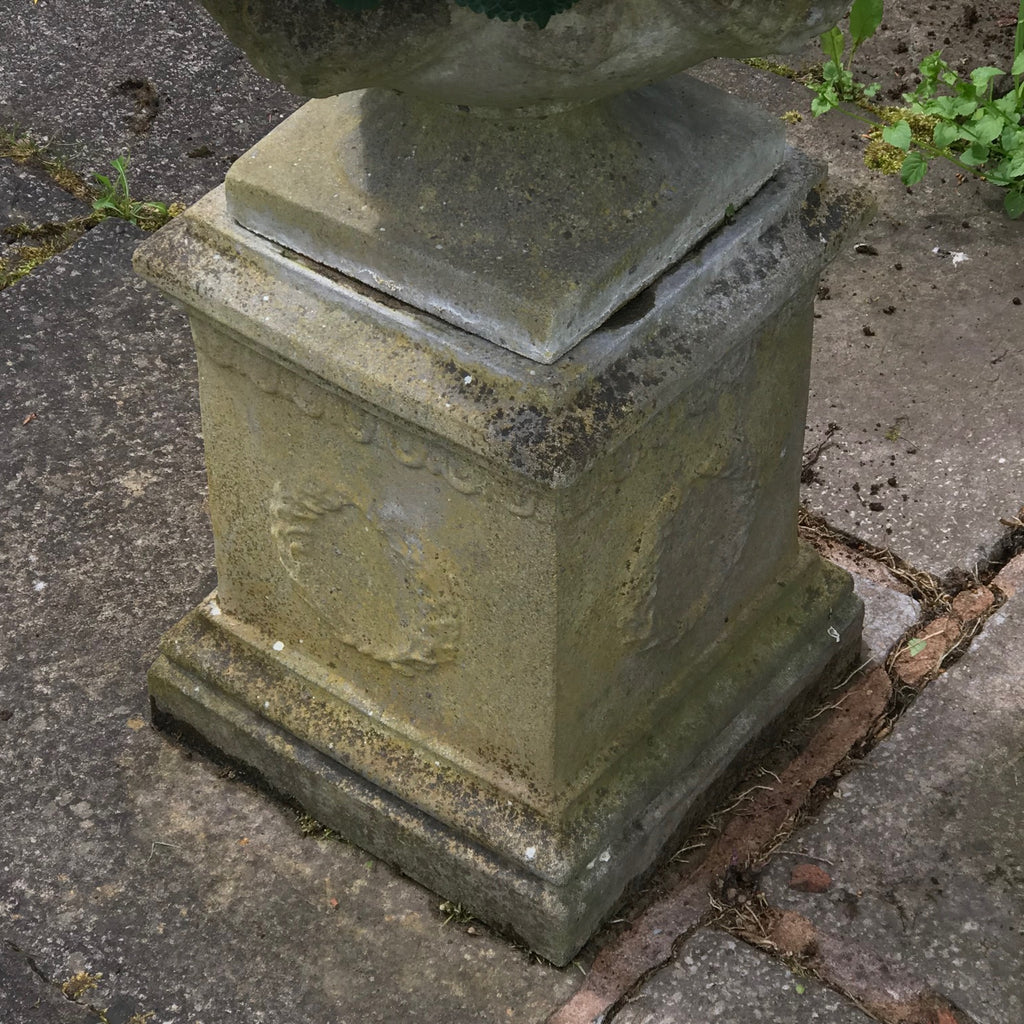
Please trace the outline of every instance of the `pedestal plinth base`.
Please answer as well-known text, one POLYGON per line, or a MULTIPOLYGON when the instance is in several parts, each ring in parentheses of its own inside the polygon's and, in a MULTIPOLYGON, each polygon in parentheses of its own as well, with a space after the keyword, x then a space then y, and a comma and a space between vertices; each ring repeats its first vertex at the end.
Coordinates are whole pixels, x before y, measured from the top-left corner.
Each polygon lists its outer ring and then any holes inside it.
POLYGON ((288 729, 314 705, 331 701, 318 680, 300 674, 275 655, 271 640, 220 613, 214 594, 165 637, 148 679, 155 723, 232 760, 275 793, 294 801, 321 823, 504 932, 513 934, 556 965, 568 963, 635 880, 655 862, 666 843, 700 818, 798 708, 847 671, 859 649, 862 608, 843 573, 830 567, 822 577, 816 555, 805 553, 798 578, 781 588, 778 600, 766 614, 746 624, 746 642, 705 671, 750 695, 744 710, 692 757, 692 710, 686 709, 665 723, 631 754, 629 767, 566 822, 550 822, 447 765, 441 765, 396 739, 386 754, 409 800, 347 768, 340 744, 326 754, 288 729), (427 790, 443 805, 446 823, 411 801, 427 790), (534 866, 538 849, 546 852, 546 865, 534 866))
POLYGON ((552 366, 541 365, 400 303, 241 228, 226 214, 223 190, 215 191, 141 247, 136 265, 188 308, 196 341, 219 591, 167 636, 149 680, 156 714, 247 766, 327 825, 558 963, 566 963, 670 837, 697 814, 736 763, 819 681, 846 672, 858 651, 860 605, 846 576, 797 543, 796 519, 814 291, 825 251, 844 214, 821 190, 819 170, 791 152, 779 173, 726 225, 552 366))

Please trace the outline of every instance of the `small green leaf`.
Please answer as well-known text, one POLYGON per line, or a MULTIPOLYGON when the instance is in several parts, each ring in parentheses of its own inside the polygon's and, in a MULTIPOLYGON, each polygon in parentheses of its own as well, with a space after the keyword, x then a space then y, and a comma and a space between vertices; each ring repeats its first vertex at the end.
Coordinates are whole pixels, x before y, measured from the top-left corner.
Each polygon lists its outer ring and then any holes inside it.
POLYGON ((1004 199, 1004 208, 1008 216, 1012 219, 1019 219, 1024 213, 1024 192, 1019 189, 1008 190, 1004 199))
POLYGON ((822 69, 822 76, 825 82, 829 83, 833 83, 842 77, 842 69, 840 64, 835 61, 830 59, 823 64, 822 69))
POLYGON ((919 656, 927 647, 927 641, 920 638, 913 638, 908 643, 907 649, 910 656, 915 657, 919 656))
POLYGON ((1024 129, 1020 129, 1014 126, 1008 125, 1004 130, 1000 142, 1005 152, 1009 153, 1024 152, 1024 129))
POLYGON ((949 109, 952 116, 966 117, 970 117, 978 110, 979 104, 976 98, 964 95, 960 95, 956 97, 950 97, 949 109))
POLYGON ((1001 135, 1005 123, 1002 118, 991 114, 984 114, 971 125, 971 132, 977 141, 986 144, 990 143, 1001 135))
POLYGON ((948 122, 940 121, 935 126, 933 133, 933 141, 936 146, 941 149, 945 149, 963 136, 960 129, 954 124, 948 122))
POLYGON ((1024 50, 1016 56, 1011 69, 1011 75, 1015 76, 1024 76, 1024 50))
POLYGON ((932 84, 936 83, 940 75, 945 71, 949 72, 949 65, 941 58, 941 51, 936 51, 924 59, 920 65, 919 70, 923 78, 927 80, 932 84))
POLYGON ((905 120, 901 120, 895 124, 884 128, 882 132, 883 140, 887 143, 900 149, 905 151, 909 149, 912 139, 912 133, 909 123, 905 120))
POLYGON ((905 185, 911 186, 919 182, 926 175, 928 167, 928 161, 917 151, 908 153, 900 169, 901 179, 905 185))
POLYGON ((854 48, 858 47, 876 32, 882 20, 883 12, 883 0, 854 0, 849 17, 850 30, 854 48))
POLYGON ((811 111, 816 116, 820 116, 836 108, 838 101, 836 95, 832 89, 827 88, 818 91, 811 102, 811 111))
POLYGON ((960 155, 961 162, 971 167, 978 166, 985 163, 989 158, 989 149, 987 145, 977 142, 975 142, 960 155))
POLYGON ((991 105, 1003 115, 1004 119, 1014 124, 1018 124, 1020 117, 1020 112, 1018 105, 1020 101, 1015 91, 1011 91, 1006 95, 992 101, 991 105))
POLYGON ((823 50, 827 57, 836 65, 841 64, 843 55, 845 48, 845 38, 841 29, 837 25, 820 37, 820 42, 823 50))
POLYGON ((1013 178, 1024 177, 1024 148, 1021 148, 1012 154, 1006 162, 1005 172, 1009 178, 1013 178))
POLYGON ((983 90, 979 90, 974 84, 968 81, 957 81, 955 84, 955 92, 957 97, 961 100, 969 103, 976 107, 983 99, 983 90))
POLYGON ((993 66, 982 66, 974 69, 971 73, 971 81, 978 90, 985 90, 989 85, 992 79, 999 77, 1006 73, 1001 69, 993 66))
POLYGON ((794 987, 797 994, 802 995, 806 992, 806 988, 801 982, 796 982, 794 987))

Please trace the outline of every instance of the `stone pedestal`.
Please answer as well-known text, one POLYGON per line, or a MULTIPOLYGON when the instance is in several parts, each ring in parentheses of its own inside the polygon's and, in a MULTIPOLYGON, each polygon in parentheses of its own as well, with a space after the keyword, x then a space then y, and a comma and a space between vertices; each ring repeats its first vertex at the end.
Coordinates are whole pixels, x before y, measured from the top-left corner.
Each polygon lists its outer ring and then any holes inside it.
POLYGON ((219 188, 140 247, 139 271, 188 307, 196 340, 219 588, 166 636, 149 679, 155 714, 249 767, 324 823, 557 963, 566 963, 673 834, 700 812, 709 789, 815 684, 847 670, 858 649, 861 610, 846 576, 797 543, 796 520, 814 291, 827 240, 842 218, 820 193, 820 170, 790 151, 752 200, 549 366, 492 343, 236 224, 219 188))

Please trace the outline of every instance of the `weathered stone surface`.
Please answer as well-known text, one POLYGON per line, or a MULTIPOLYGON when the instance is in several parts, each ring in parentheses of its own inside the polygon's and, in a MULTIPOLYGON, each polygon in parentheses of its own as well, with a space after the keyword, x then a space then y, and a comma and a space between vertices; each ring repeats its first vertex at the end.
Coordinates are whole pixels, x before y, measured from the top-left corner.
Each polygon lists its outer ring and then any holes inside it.
POLYGON ((0 940, 0 1019, 7 1024, 95 1024, 98 1017, 85 1006, 75 1003, 65 997, 56 983, 41 976, 36 965, 30 956, 10 943, 0 940))
POLYGON ((817 172, 794 156, 785 171, 693 260, 660 279, 634 315, 591 335, 556 367, 542 368, 274 247, 230 221, 220 189, 139 251, 141 269, 189 306, 197 342, 219 580, 217 595, 168 636, 150 682, 159 714, 185 723, 362 844, 529 941, 543 955, 564 963, 730 763, 824 673, 845 671, 857 651, 860 606, 845 576, 796 544, 795 515, 809 340, 809 299, 835 212, 813 188, 817 172))
POLYGON ((913 598, 890 587, 869 580, 854 573, 852 577, 855 591, 865 604, 866 611, 863 637, 864 649, 864 660, 870 659, 881 665, 893 644, 921 617, 921 607, 913 598))
MULTIPOLYGON (((829 163, 832 178, 865 186, 876 198, 880 216, 850 241, 824 273, 818 302, 805 450, 824 440, 830 422, 839 425, 803 491, 807 505, 837 527, 873 545, 887 547, 913 566, 941 576, 950 570, 985 571, 1004 554, 1008 529, 999 520, 1016 517, 1024 494, 1024 438, 1018 397, 1024 390, 1024 355, 1018 342, 1024 331, 1024 261, 1019 224, 1003 213, 1001 190, 987 183, 961 178, 937 162, 924 180, 908 192, 896 175, 886 176, 864 167, 861 127, 841 114, 815 119, 809 113, 810 92, 801 84, 730 61, 713 61, 696 70, 704 79, 761 103, 777 115, 795 109, 806 116, 787 130, 791 143, 829 163), (855 243, 870 247, 857 253, 855 243)), ((922 53, 934 48, 913 8, 887 9, 888 43, 909 41, 922 53)), ((987 36, 1012 52, 1013 31, 997 27, 995 9, 987 15, 987 36)), ((902 56, 895 63, 911 74, 917 61, 902 56)), ((966 66, 978 66, 974 51, 962 56, 966 66)), ((971 37, 953 32, 953 49, 971 37)), ((878 63, 893 80, 892 64, 878 63)), ((994 58, 986 46, 984 64, 994 58)))
POLYGON ((375 90, 310 103, 265 137, 233 166, 226 179, 228 211, 245 227, 503 347, 545 363, 555 361, 696 244, 776 172, 784 156, 782 124, 704 84, 681 76, 668 82, 541 118, 513 114, 493 118, 375 90))
POLYGON ((779 863, 770 869, 765 885, 771 902, 801 911, 826 933, 881 951, 895 970, 917 975, 964 1010, 974 1020, 1000 1024, 1016 1024, 1024 1015, 1024 924, 1024 803, 1021 799, 1021 752, 1024 747, 1024 650, 1021 597, 1017 595, 993 615, 962 660, 929 685, 886 740, 868 756, 861 768, 846 778, 819 822, 787 843, 825 861, 834 883, 828 893, 810 896, 792 892, 787 885, 789 864, 779 863))
POLYGON ((614 1019, 619 1024, 736 1024, 868 1024, 869 1018, 854 1006, 810 977, 794 975, 783 964, 729 937, 702 929, 682 945, 674 962, 645 981, 614 1019))
POLYGON ((449 103, 507 107, 561 100, 587 100, 645 85, 717 55, 750 56, 797 46, 821 33, 844 14, 844 0, 709 3, 705 0, 587 0, 554 17, 541 32, 534 23, 490 20, 449 0, 409 0, 361 12, 347 11, 326 0, 202 0, 258 69, 302 95, 327 96, 370 86, 385 87, 449 103))
POLYGON ((580 972, 557 972, 497 938, 479 923, 444 922, 437 897, 346 843, 303 837, 293 812, 149 728, 145 674, 160 634, 215 585, 193 355, 186 319, 131 271, 130 258, 143 233, 125 222, 108 221, 90 231, 71 249, 0 295, 0 418, 4 433, 0 477, 0 951, 11 941, 33 959, 43 978, 19 973, 12 988, 0 962, 0 1019, 5 1024, 87 1024, 98 1017, 80 1005, 45 1002, 48 1015, 36 1016, 38 998, 80 971, 104 975, 85 998, 117 1024, 151 1011, 161 1024, 218 1024, 232 1019, 260 1024, 470 1024, 497 1019, 540 1021, 572 991, 580 972))
POLYGON ((133 198, 191 202, 219 183, 233 160, 302 102, 252 70, 242 54, 221 34, 214 20, 193 0, 81 0, 72 19, 61 4, 45 1, 4 3, 0 67, 0 127, 18 133, 25 129, 87 178, 92 172, 109 173, 112 158, 130 153, 129 177, 133 198))

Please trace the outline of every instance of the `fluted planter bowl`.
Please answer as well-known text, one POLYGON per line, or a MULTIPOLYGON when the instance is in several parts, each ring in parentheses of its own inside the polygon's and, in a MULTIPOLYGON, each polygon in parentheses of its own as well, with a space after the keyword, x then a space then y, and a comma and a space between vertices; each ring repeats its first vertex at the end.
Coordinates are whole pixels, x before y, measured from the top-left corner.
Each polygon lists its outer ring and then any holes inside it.
POLYGON ((837 22, 850 0, 580 0, 551 18, 543 29, 530 20, 505 21, 489 18, 449 0, 382 0, 376 9, 353 11, 332 0, 201 0, 259 71, 302 96, 321 97, 369 87, 383 87, 448 103, 488 107, 513 107, 595 99, 660 80, 712 56, 746 57, 795 48, 837 22))

